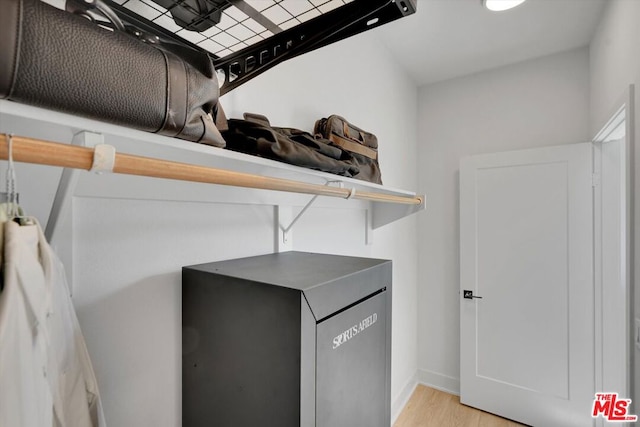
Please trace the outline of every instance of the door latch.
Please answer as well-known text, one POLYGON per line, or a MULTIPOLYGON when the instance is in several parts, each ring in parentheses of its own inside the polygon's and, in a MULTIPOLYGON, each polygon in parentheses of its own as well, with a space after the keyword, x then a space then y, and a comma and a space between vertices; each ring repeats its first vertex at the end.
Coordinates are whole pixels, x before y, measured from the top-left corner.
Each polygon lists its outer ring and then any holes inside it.
POLYGON ((472 299, 476 298, 477 299, 482 299, 482 297, 480 296, 474 296, 472 290, 464 290, 463 293, 463 298, 468 299, 472 299))

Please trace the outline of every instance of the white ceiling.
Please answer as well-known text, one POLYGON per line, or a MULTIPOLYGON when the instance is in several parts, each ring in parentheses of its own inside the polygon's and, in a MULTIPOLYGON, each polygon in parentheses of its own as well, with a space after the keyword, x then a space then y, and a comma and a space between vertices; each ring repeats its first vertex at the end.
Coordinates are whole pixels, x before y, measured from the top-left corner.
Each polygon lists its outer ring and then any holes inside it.
POLYGON ((465 75, 587 45, 591 40, 604 9, 606 0, 529 0, 517 8, 502 12, 491 12, 482 7, 481 0, 417 0, 418 5, 416 13, 371 31, 391 52, 400 65, 409 73, 418 84, 422 85, 465 75))

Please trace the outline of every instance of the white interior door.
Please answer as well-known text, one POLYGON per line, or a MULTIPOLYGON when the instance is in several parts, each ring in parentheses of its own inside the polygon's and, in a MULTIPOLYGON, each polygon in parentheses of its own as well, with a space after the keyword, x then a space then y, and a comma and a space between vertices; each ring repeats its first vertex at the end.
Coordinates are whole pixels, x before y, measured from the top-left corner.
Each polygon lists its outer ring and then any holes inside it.
POLYGON ((592 426, 591 407, 594 396, 594 316, 592 143, 585 143, 476 156, 461 160, 460 170, 461 284, 460 296, 461 336, 461 402, 526 424, 543 427, 592 426), (482 298, 467 299, 463 297, 465 289, 482 298))

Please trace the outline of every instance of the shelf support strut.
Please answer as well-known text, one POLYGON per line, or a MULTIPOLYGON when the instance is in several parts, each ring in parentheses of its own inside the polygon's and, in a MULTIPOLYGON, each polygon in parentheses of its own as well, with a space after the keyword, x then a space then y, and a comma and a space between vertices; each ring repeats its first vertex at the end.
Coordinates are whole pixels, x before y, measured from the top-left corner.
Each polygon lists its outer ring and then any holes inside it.
MULTIPOLYGON (((315 201, 319 195, 315 194, 310 200, 297 215, 286 228, 280 225, 283 232, 283 238, 287 241, 287 235, 293 227, 298 220, 302 217, 307 210, 315 201)), ((343 185, 342 181, 336 181, 328 181, 324 184, 327 186, 333 183, 338 183, 341 189, 343 185)))

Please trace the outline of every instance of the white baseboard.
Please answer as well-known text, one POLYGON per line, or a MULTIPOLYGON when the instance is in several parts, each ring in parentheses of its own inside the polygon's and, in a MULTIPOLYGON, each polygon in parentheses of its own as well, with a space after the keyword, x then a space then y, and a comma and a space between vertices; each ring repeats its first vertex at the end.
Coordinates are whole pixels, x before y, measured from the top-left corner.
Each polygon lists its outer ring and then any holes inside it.
POLYGON ((418 384, 417 375, 417 371, 409 380, 405 385, 397 396, 392 402, 391 409, 391 425, 395 424, 396 421, 402 411, 408 402, 415 389, 418 384))
POLYGON ((400 392, 392 402, 391 411, 392 426, 397 420, 397 419, 408 402, 417 385, 421 384, 451 394, 459 396, 460 392, 460 383, 459 379, 430 371, 419 369, 409 380, 405 385, 400 392))
POLYGON ((417 381, 420 383, 435 389, 459 396, 460 392, 460 379, 427 370, 419 369, 416 374, 417 381))

